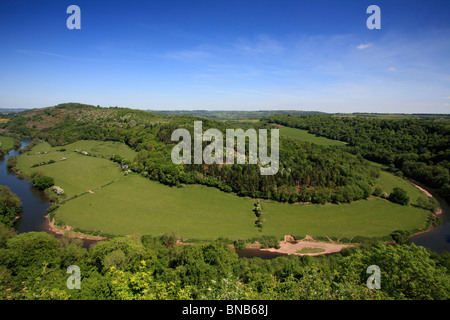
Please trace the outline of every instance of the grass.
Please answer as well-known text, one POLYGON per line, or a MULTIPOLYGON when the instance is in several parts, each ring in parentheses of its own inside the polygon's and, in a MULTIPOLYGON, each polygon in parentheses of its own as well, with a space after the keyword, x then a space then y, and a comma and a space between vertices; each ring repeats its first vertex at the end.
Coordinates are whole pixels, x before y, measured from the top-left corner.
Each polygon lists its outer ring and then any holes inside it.
POLYGON ((306 247, 299 250, 297 250, 296 253, 301 254, 311 254, 324 252, 325 250, 321 248, 310 247, 306 247))
POLYGON ((324 137, 319 137, 313 134, 307 133, 309 131, 296 128, 286 127, 280 127, 279 130, 281 136, 285 136, 300 140, 305 142, 314 143, 319 145, 332 146, 342 146, 347 143, 341 141, 329 139, 324 137))
POLYGON ((275 202, 262 203, 263 213, 266 220, 264 227, 264 233, 271 235, 290 234, 303 237, 309 235, 320 237, 327 236, 339 239, 346 238, 350 239, 358 236, 371 237, 380 237, 388 235, 393 231, 398 229, 411 231, 425 226, 427 211, 419 208, 398 205, 379 198, 356 201, 349 204, 342 204, 338 205, 332 204, 321 205, 303 204, 283 204, 275 202))
POLYGON ((2 150, 8 151, 13 149, 14 147, 14 139, 10 137, 0 136, 0 147, 4 149, 2 150))
POLYGON ((44 142, 37 145, 29 152, 19 157, 17 166, 25 176, 29 176, 34 172, 40 172, 44 175, 50 176, 55 179, 55 185, 63 187, 67 199, 90 190, 94 190, 123 176, 119 164, 103 159, 82 155, 71 150, 71 146, 66 146, 66 151, 62 152, 56 151, 62 147, 51 147, 48 143, 44 142), (55 163, 42 165, 37 167, 32 167, 33 165, 47 162, 54 159, 55 163))
MULTIPOLYGON (((86 149, 87 144, 67 145, 63 153, 43 142, 33 148, 30 152, 19 157, 18 167, 26 174, 39 170, 55 179, 55 183, 66 190, 68 197, 78 194, 83 194, 66 202, 57 209, 55 217, 57 223, 71 226, 85 232, 97 232, 116 235, 135 235, 150 234, 155 236, 174 231, 180 236, 192 239, 210 240, 221 237, 234 240, 241 239, 249 239, 266 235, 281 238, 286 234, 299 235, 326 236, 338 238, 350 238, 358 236, 373 237, 385 236, 398 229, 412 231, 425 226, 428 211, 414 207, 404 207, 379 198, 338 205, 285 204, 262 200, 263 217, 264 221, 262 231, 255 227, 255 216, 252 211, 255 199, 245 198, 200 185, 189 185, 183 188, 169 187, 134 174, 124 176, 117 164, 105 159, 81 155, 70 150, 74 148, 86 149), (31 169, 32 164, 52 159, 57 162, 31 169), (90 189, 95 193, 85 193, 90 189), (68 160, 61 161, 62 156, 68 160)), ((386 189, 405 184, 408 192, 421 192, 416 188, 400 178, 386 172, 381 175, 379 183, 386 189)), ((108 145, 102 144, 101 148, 108 149, 108 145)))
POLYGON ((410 203, 417 206, 417 197, 426 197, 425 194, 412 184, 406 180, 402 178, 383 170, 380 170, 380 176, 378 180, 377 186, 380 186, 382 190, 388 194, 390 194, 394 187, 399 187, 405 190, 410 198, 410 203))
POLYGON ((86 151, 90 154, 95 154, 101 156, 110 157, 118 154, 122 156, 126 160, 133 161, 137 153, 129 147, 123 143, 118 142, 114 141, 107 141, 85 140, 81 140, 63 147, 69 150, 73 151, 77 149, 86 151))
POLYGON ((99 190, 92 194, 87 194, 66 203, 59 209, 56 216, 57 220, 71 226, 76 226, 83 230, 96 230, 106 233, 123 235, 134 234, 144 234, 161 235, 165 233, 174 231, 181 236, 196 239, 215 239, 219 237, 238 238, 248 238, 258 236, 258 231, 254 226, 253 201, 230 194, 224 193, 216 189, 198 185, 181 188, 168 187, 157 182, 150 181, 135 174, 131 174, 118 181, 99 190))

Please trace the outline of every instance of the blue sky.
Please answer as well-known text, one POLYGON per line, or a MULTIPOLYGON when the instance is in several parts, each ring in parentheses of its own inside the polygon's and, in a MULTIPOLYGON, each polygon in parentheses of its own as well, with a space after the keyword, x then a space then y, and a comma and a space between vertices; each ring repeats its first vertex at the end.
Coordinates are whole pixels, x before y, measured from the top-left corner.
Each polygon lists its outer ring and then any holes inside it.
POLYGON ((358 0, 216 0, 88 1, 80 0, 32 1, 0 1, 0 107, 34 108, 54 105, 65 102, 79 102, 107 107, 116 106, 140 109, 274 110, 279 109, 315 110, 327 112, 369 112, 450 113, 450 1, 358 0), (67 7, 74 4, 81 8, 81 30, 70 30, 66 27, 67 7), (374 4, 381 8, 381 30, 370 30, 366 27, 367 7, 374 4))

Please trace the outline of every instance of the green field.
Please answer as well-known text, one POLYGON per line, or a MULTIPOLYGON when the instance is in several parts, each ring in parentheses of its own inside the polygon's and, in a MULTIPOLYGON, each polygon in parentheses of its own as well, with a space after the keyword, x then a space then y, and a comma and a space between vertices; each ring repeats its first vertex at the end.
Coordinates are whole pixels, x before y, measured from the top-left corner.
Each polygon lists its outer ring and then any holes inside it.
MULTIPOLYGON (((118 164, 105 159, 82 155, 71 150, 73 145, 66 146, 66 151, 62 152, 46 143, 41 143, 27 153, 19 157, 18 167, 26 175, 38 170, 54 178, 57 185, 65 189, 68 197, 78 194, 83 194, 66 202, 56 212, 55 218, 58 223, 68 225, 85 232, 99 232, 104 234, 125 235, 146 234, 159 235, 174 231, 183 238, 196 239, 215 239, 221 237, 232 239, 247 239, 264 235, 273 235, 280 238, 286 234, 336 237, 337 238, 361 236, 373 237, 389 235, 393 231, 399 229, 411 231, 425 226, 428 211, 414 207, 404 207, 379 198, 338 205, 284 204, 276 202, 262 201, 263 217, 263 228, 261 233, 255 225, 255 216, 252 211, 255 200, 241 197, 201 185, 190 185, 181 188, 171 187, 152 181, 133 173, 125 177, 118 164), (57 162, 31 169, 33 164, 52 159, 57 162), (86 193, 89 189, 94 193, 86 193)), ((395 186, 405 187, 414 201, 421 192, 404 180, 386 172, 382 172, 378 183, 388 191, 395 186)), ((80 141, 76 143, 76 148, 86 149, 96 143, 80 141)), ((101 147, 108 151, 111 142, 101 142, 101 147)))
POLYGON ((112 141, 81 140, 63 147, 67 149, 73 151, 77 149, 86 151, 90 154, 94 154, 100 156, 110 157, 118 154, 122 156, 126 160, 132 161, 136 157, 136 152, 123 143, 112 141))
POLYGON ((121 172, 120 165, 111 161, 96 157, 83 155, 72 150, 78 149, 90 152, 94 150, 100 155, 105 155, 114 147, 119 147, 115 150, 121 151, 125 150, 129 152, 124 154, 132 159, 134 152, 125 145, 112 142, 105 142, 80 141, 63 147, 52 147, 46 142, 41 143, 36 146, 29 152, 20 156, 18 160, 18 167, 25 176, 29 176, 34 172, 40 172, 55 179, 55 185, 62 187, 67 198, 98 188, 122 177, 123 173, 121 172), (41 165, 37 167, 31 166, 42 163, 46 163, 50 160, 54 160, 56 163, 41 165), (66 149, 66 151, 58 151, 62 148, 66 149), (132 151, 130 153, 127 148, 132 151))
POLYGON ((10 137, 0 136, 0 146, 3 150, 8 151, 13 149, 14 147, 14 139, 10 137))
POLYGON ((404 179, 388 172, 381 170, 380 173, 380 177, 378 180, 378 184, 382 188, 383 192, 391 193, 394 187, 399 187, 405 190, 410 198, 412 204, 417 204, 417 197, 425 197, 424 193, 421 191, 411 183, 404 179))
POLYGON ((318 145, 332 146, 334 145, 338 146, 342 146, 346 144, 345 142, 330 139, 313 135, 307 132, 309 131, 296 128, 286 127, 280 127, 279 130, 280 136, 284 136, 289 137, 300 140, 305 142, 314 143, 318 145))
POLYGON ((424 226, 426 212, 420 208, 400 206, 379 198, 356 201, 350 204, 343 204, 337 205, 333 204, 319 205, 304 204, 294 205, 273 202, 261 204, 267 220, 264 226, 264 232, 271 235, 291 234, 295 236, 303 236, 307 235, 318 236, 326 236, 340 238, 351 238, 357 236, 375 237, 387 235, 391 232, 398 229, 407 230, 413 230, 424 226))

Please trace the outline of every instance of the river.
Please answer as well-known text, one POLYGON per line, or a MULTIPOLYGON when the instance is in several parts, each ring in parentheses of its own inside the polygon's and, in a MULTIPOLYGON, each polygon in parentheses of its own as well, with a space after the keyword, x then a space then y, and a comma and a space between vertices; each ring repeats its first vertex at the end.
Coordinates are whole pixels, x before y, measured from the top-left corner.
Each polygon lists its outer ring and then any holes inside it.
MULTIPOLYGON (((25 179, 18 179, 16 175, 8 170, 6 166, 6 162, 9 156, 19 156, 18 150, 12 150, 7 155, 0 159, 0 184, 8 186, 12 192, 16 194, 22 202, 23 206, 22 214, 15 225, 15 229, 19 233, 34 231, 44 231, 59 236, 51 232, 48 221, 45 217, 47 213, 47 208, 51 205, 43 192, 38 190, 32 186, 30 182, 25 179)), ((428 232, 416 235, 410 238, 409 243, 423 246, 437 253, 442 253, 450 250, 450 207, 444 200, 437 196, 436 197, 444 211, 440 217, 445 221, 440 227, 434 227, 428 232)), ((273 258, 281 255, 279 254, 250 248, 243 250, 236 250, 239 256, 244 257, 259 257, 264 259, 273 258)), ((97 242, 92 240, 83 240, 83 247, 89 247, 97 242)), ((25 138, 22 142, 21 148, 26 147, 31 141, 25 138)))
POLYGON ((436 195, 436 193, 422 186, 423 188, 432 193, 434 197, 438 200, 440 205, 442 209, 442 214, 438 215, 443 220, 443 224, 437 227, 433 227, 427 232, 416 235, 410 238, 409 243, 413 243, 427 248, 437 253, 450 252, 450 207, 447 202, 440 197, 436 195))
MULTIPOLYGON (((8 186, 12 192, 18 196, 23 204, 21 217, 18 220, 15 225, 15 230, 19 233, 34 231, 42 231, 46 229, 46 223, 45 219, 46 211, 50 204, 44 193, 34 188, 30 182, 25 179, 18 179, 16 175, 8 170, 6 163, 9 156, 18 156, 19 152, 16 150, 12 150, 7 155, 0 159, 0 184, 8 186)), ((30 140, 26 139, 22 141, 21 149, 25 147, 30 143, 30 140)))

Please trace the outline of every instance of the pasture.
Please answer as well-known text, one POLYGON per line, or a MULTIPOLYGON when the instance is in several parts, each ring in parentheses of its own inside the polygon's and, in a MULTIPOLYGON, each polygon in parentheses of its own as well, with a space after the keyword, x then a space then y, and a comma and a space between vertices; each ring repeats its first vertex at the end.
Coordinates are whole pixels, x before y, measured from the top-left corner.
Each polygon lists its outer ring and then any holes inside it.
MULTIPOLYGON (((85 147, 85 145, 78 143, 75 147, 71 145, 65 146, 66 151, 59 151, 63 147, 51 147, 47 142, 43 142, 34 147, 31 151, 23 154, 18 159, 18 167, 25 176, 29 176, 34 172, 40 172, 44 175, 54 178, 56 185, 64 189, 66 197, 69 198, 98 188, 122 177, 123 173, 121 172, 120 165, 108 160, 96 157, 83 155, 74 151, 78 147, 85 147), (52 159, 54 163, 47 164, 52 159)), ((104 145, 108 142, 102 142, 104 145)))
MULTIPOLYGON (((58 151, 59 147, 53 148, 46 143, 39 144, 29 152, 19 157, 18 167, 26 175, 38 170, 55 179, 55 184, 65 189, 68 200, 56 210, 55 219, 58 224, 70 226, 86 233, 97 233, 117 235, 135 235, 150 234, 156 236, 175 231, 182 238, 207 240, 216 239, 221 237, 231 239, 248 239, 265 235, 281 238, 286 234, 298 236, 308 235, 341 238, 350 238, 358 236, 375 237, 388 235, 393 231, 399 229, 412 231, 425 226, 428 211, 411 206, 401 206, 379 198, 357 201, 350 204, 328 204, 324 205, 302 204, 287 204, 270 201, 261 201, 263 225, 261 233, 255 225, 255 216, 252 210, 255 199, 245 198, 200 185, 189 185, 181 188, 171 187, 147 179, 137 174, 124 175, 118 164, 103 158, 82 155, 70 150, 95 148, 96 144, 92 142, 81 142, 65 146, 66 151, 58 151), (31 168, 32 164, 50 161, 55 159, 53 163, 31 168)), ((383 172, 378 182, 387 191, 396 186, 405 187, 413 200, 422 193, 406 181, 387 172, 383 172)), ((107 142, 101 142, 100 151, 115 149, 107 142)))
POLYGON ((296 128, 286 127, 280 127, 279 130, 280 136, 284 136, 300 140, 306 142, 313 143, 318 145, 331 146, 342 146, 347 143, 341 141, 329 139, 324 137, 319 137, 313 134, 307 133, 309 131, 296 128))
POLYGON ((8 151, 13 149, 14 147, 14 139, 10 137, 0 136, 0 146, 3 150, 8 151))
POLYGON ((108 141, 86 140, 81 140, 74 143, 62 147, 70 151, 81 150, 87 151, 90 154, 94 154, 99 156, 110 157, 119 154, 124 160, 132 161, 135 157, 137 153, 125 144, 120 142, 114 141, 108 141))

